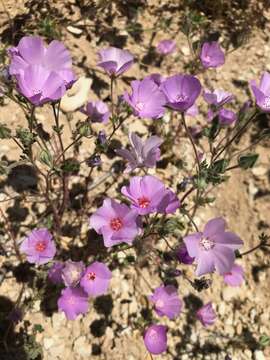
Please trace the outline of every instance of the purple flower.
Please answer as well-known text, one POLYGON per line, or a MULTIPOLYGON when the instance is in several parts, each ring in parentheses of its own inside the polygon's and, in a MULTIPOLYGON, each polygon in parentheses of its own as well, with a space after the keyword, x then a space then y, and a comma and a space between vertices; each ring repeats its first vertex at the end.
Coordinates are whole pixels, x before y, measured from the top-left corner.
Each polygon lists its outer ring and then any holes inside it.
POLYGON ((181 112, 185 111, 192 106, 195 102, 199 95, 201 90, 201 86, 199 81, 196 77, 189 75, 176 75, 169 77, 161 83, 160 88, 166 96, 167 100, 167 106, 173 109, 181 112))
POLYGON ((39 65, 30 65, 17 77, 17 81, 19 92, 27 98, 32 104, 37 105, 41 105, 47 102, 59 100, 64 94, 66 89, 63 80, 55 72, 46 70, 43 66, 39 65))
POLYGON ((169 319, 173 319, 180 314, 182 307, 182 303, 179 297, 178 298, 177 290, 174 286, 170 285, 166 286, 161 286, 155 289, 153 295, 149 296, 149 300, 154 303, 156 313, 160 316, 167 316, 169 319))
POLYGON ((156 48, 158 53, 162 55, 167 55, 173 53, 176 49, 176 44, 174 40, 163 40, 159 42, 156 48))
POLYGON ((255 97, 256 103, 259 108, 263 111, 266 112, 270 112, 270 75, 268 72, 264 72, 260 80, 259 86, 258 87, 255 80, 250 81, 251 88, 255 97))
POLYGON ((200 308, 196 313, 196 315, 198 319, 202 324, 202 325, 206 327, 210 325, 214 324, 214 323, 216 319, 216 314, 214 310, 211 301, 200 308))
POLYGON ((39 265, 47 263, 55 257, 56 249, 55 244, 49 231, 45 228, 41 228, 32 231, 29 235, 25 238, 20 247, 21 252, 27 254, 27 262, 34 263, 39 265))
POLYGON ((100 262, 95 262, 86 268, 86 269, 83 276, 82 277, 80 283, 80 285, 88 295, 95 297, 98 296, 105 294, 107 291, 112 274, 108 267, 104 264, 100 262))
POLYGON ((99 58, 100 60, 97 65, 103 68, 110 76, 114 76, 116 77, 120 75, 131 67, 133 63, 133 55, 131 55, 129 51, 120 49, 115 47, 108 47, 110 48, 103 49, 98 52, 99 58))
POLYGON ((109 121, 110 113, 109 109, 107 105, 107 104, 100 100, 96 101, 88 102, 85 109, 80 110, 89 117, 92 122, 95 122, 106 123, 109 121))
POLYGON ((186 115, 192 117, 196 117, 199 113, 199 112, 198 108, 196 104, 194 104, 189 108, 185 111, 185 113, 186 115))
POLYGON ((170 190, 165 188, 163 182, 153 176, 147 175, 143 177, 136 176, 131 178, 129 186, 122 187, 121 191, 123 195, 129 198, 132 203, 131 207, 137 211, 139 215, 144 215, 155 212, 164 213, 174 213, 179 206, 179 201, 174 193, 170 190))
POLYGON ((217 107, 223 106, 223 105, 232 101, 234 97, 231 93, 223 91, 224 90, 217 89, 212 92, 210 90, 206 89, 203 92, 203 97, 206 102, 210 105, 213 105, 217 107))
POLYGON ((159 206, 158 204, 157 211, 158 213, 167 214, 172 214, 176 212, 176 211, 180 206, 180 202, 176 194, 170 189, 166 189, 163 196, 160 201, 159 206))
POLYGON ((11 58, 9 70, 10 74, 15 76, 20 75, 24 72, 29 65, 42 66, 46 71, 56 73, 63 81, 66 87, 69 88, 74 82, 76 78, 72 70, 72 61, 69 52, 62 43, 56 40, 52 41, 47 48, 40 37, 34 36, 25 36, 20 41, 17 47, 12 48, 8 51, 11 58))
POLYGON ((225 109, 221 109, 220 111, 219 109, 218 115, 219 123, 222 125, 230 125, 234 123, 237 119, 237 115, 233 111, 225 109))
POLYGON ((200 55, 200 59, 202 64, 205 68, 212 68, 210 67, 216 68, 223 65, 225 62, 225 56, 223 51, 218 43, 219 42, 214 41, 212 42, 207 42, 203 44, 200 55))
POLYGON ((140 229, 137 223, 138 218, 138 214, 135 210, 131 210, 128 206, 124 204, 120 204, 112 199, 108 198, 104 200, 103 204, 90 218, 90 227, 95 229, 96 232, 103 235, 104 243, 105 247, 110 247, 125 242, 123 243, 131 244, 135 238, 139 233, 140 229))
POLYGON ((153 176, 148 175, 143 177, 137 176, 131 178, 129 186, 124 186, 121 190, 122 194, 128 198, 132 202, 131 207, 137 211, 141 215, 145 215, 151 213, 156 212, 161 199, 162 199, 165 194, 165 187, 163 182, 153 176))
POLYGON ((98 136, 98 140, 99 144, 104 145, 105 145, 107 140, 105 131, 104 130, 100 130, 102 131, 99 131, 98 136))
POLYGON ((229 285, 233 287, 241 286, 244 281, 244 271, 242 267, 242 266, 236 264, 235 263, 230 271, 231 272, 225 273, 223 274, 224 282, 229 285))
POLYGON ((166 351, 167 349, 167 328, 166 326, 153 324, 146 329, 144 336, 144 343, 148 351, 153 354, 157 355, 162 353, 166 351))
POLYGON ((209 221, 208 221, 204 228, 204 232, 198 232, 187 236, 183 239, 186 245, 189 256, 194 257, 197 264, 196 275, 199 276, 213 272, 216 268, 219 274, 223 274, 231 271, 235 258, 234 251, 238 249, 243 245, 243 241, 235 234, 231 232, 225 232, 226 221, 222 218, 215 218, 209 221))
POLYGON ((58 300, 58 309, 64 311, 65 315, 68 320, 75 320, 78 315, 81 314, 85 314, 88 310, 89 305, 88 302, 88 297, 86 293, 80 288, 66 288, 62 290, 60 298, 58 300))
POLYGON ((76 262, 69 260, 65 263, 65 265, 62 271, 62 278, 66 287, 76 287, 79 283, 84 271, 85 267, 82 261, 76 262))
POLYGON ((160 86, 161 84, 165 79, 162 75, 157 73, 154 73, 149 75, 145 77, 144 76, 144 81, 145 79, 149 79, 153 81, 154 81, 157 86, 160 86))
POLYGON ((136 80, 131 82, 132 91, 131 95, 126 92, 123 97, 126 102, 131 106, 135 115, 141 118, 147 118, 154 119, 162 117, 164 115, 165 109, 166 99, 164 95, 160 90, 158 86, 155 82, 148 78, 147 78, 140 81, 136 80))
POLYGON ((176 253, 177 258, 179 261, 181 263, 189 265, 193 263, 194 262, 194 258, 189 256, 187 249, 185 244, 182 244, 178 249, 176 253))
POLYGON ((160 151, 159 146, 162 144, 163 140, 156 136, 152 136, 147 139, 143 142, 141 138, 134 133, 129 133, 129 139, 132 147, 130 151, 125 149, 120 149, 116 150, 116 153, 121 156, 128 160, 128 164, 125 172, 129 172, 139 167, 146 167, 150 168, 155 167, 156 163, 160 157, 160 151))
POLYGON ((62 271, 64 267, 64 264, 61 262, 55 262, 50 268, 48 272, 48 278, 52 283, 56 284, 60 284, 63 282, 62 275, 62 271))

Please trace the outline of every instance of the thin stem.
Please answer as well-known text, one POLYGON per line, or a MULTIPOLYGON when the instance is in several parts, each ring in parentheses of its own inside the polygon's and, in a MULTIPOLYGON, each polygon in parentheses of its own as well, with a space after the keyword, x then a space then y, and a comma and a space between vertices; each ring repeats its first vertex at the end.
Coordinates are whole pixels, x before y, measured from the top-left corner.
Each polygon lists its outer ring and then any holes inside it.
POLYGON ((199 230, 196 224, 193 219, 194 214, 193 216, 191 216, 187 213, 189 212, 184 212, 183 214, 187 216, 190 222, 191 224, 192 222, 192 224, 196 230, 198 233, 199 231, 199 230))
POLYGON ((266 246, 266 247, 270 246, 270 244, 266 244, 261 242, 261 243, 249 250, 243 253, 240 253, 239 256, 240 257, 247 255, 253 252, 262 247, 266 246))
POLYGON ((21 253, 20 253, 18 245, 16 241, 16 238, 11 227, 10 228, 9 222, 7 218, 4 213, 4 212, 0 207, 0 212, 4 220, 4 224, 6 227, 7 231, 9 234, 13 242, 13 245, 16 255, 17 258, 22 264, 23 260, 21 253))
POLYGON ((245 123, 242 128, 239 129, 233 137, 229 140, 227 144, 225 144, 223 148, 216 154, 213 160, 214 161, 231 145, 234 141, 234 140, 238 138, 248 126, 251 122, 257 115, 257 110, 255 110, 255 111, 251 116, 245 123))
POLYGON ((115 78, 112 74, 111 79, 110 86, 111 102, 111 108, 112 118, 114 115, 114 92, 113 94, 114 88, 114 82, 115 78))
POLYGON ((200 172, 200 162, 198 154, 195 143, 194 142, 193 138, 188 128, 185 120, 185 116, 183 112, 181 115, 182 115, 182 122, 189 139, 192 145, 194 152, 198 168, 198 172, 200 172))
POLYGON ((196 189, 193 187, 189 189, 183 196, 180 201, 181 204, 184 204, 182 203, 186 200, 185 199, 196 189))

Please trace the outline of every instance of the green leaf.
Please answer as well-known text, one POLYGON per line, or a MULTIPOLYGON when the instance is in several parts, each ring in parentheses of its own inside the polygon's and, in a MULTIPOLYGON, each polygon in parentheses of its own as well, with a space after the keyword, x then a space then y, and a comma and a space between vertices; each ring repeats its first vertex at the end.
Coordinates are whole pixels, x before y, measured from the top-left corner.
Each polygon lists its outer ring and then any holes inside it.
POLYGON ((264 334, 260 337, 259 341, 260 345, 264 347, 268 346, 269 344, 270 346, 270 337, 268 335, 264 334))
POLYGON ((229 163, 229 161, 225 159, 221 159, 216 161, 212 164, 212 171, 216 173, 221 173, 222 175, 225 171, 229 163))
POLYGON ((51 154, 50 154, 48 150, 43 149, 40 154, 39 158, 41 162, 50 167, 54 166, 53 165, 53 158, 51 154))
POLYGON ((4 124, 0 124, 0 139, 6 139, 11 138, 11 130, 4 124))
POLYGON ((238 160, 238 164, 240 168, 245 169, 252 168, 255 164, 259 156, 259 155, 255 153, 253 154, 248 154, 241 156, 238 160))
POLYGON ((18 128, 17 130, 16 128, 16 136, 21 142, 24 146, 25 147, 29 147, 33 142, 34 144, 34 135, 27 129, 22 128, 18 128))
POLYGON ((44 332, 44 329, 41 324, 35 324, 33 328, 34 332, 36 333, 40 333, 44 332))

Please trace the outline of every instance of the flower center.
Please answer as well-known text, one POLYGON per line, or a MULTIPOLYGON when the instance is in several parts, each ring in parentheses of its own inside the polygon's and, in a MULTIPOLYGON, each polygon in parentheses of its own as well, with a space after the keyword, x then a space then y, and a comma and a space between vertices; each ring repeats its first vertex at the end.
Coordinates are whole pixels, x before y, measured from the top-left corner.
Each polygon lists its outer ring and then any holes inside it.
POLYGON ((208 251, 212 249, 215 245, 215 243, 211 240, 207 238, 205 238, 203 237, 200 241, 200 245, 204 250, 208 251))
POLYGON ((42 92, 42 90, 40 89, 33 89, 33 93, 36 95, 43 93, 42 92))
POLYGON ((96 276, 97 275, 93 272, 89 272, 87 275, 87 279, 93 281, 95 280, 96 276))
POLYGON ((157 299, 156 306, 156 307, 160 308, 164 307, 164 301, 160 299, 158 301, 157 299))
POLYGON ((136 110, 141 111, 144 107, 144 103, 140 102, 137 102, 135 106, 136 110))
POLYGON ((43 252, 46 248, 46 244, 43 242, 42 241, 38 242, 35 246, 35 250, 39 252, 43 252))
POLYGON ((204 61, 209 62, 211 61, 211 56, 207 55, 204 57, 204 61))
POLYGON ((187 96, 182 94, 178 94, 176 97, 176 101, 178 102, 182 102, 187 100, 187 96))
POLYGON ((148 335, 151 340, 154 341, 158 340, 158 335, 156 330, 155 329, 151 329, 148 335))
POLYGON ((119 231, 122 228, 123 224, 122 220, 121 219, 117 217, 118 218, 113 218, 110 223, 110 225, 111 229, 115 231, 119 231))
POLYGON ((140 198, 138 198, 138 201, 139 207, 144 209, 148 207, 150 203, 150 200, 148 198, 144 197, 140 198))
POLYGON ((76 301, 74 297, 75 296, 70 296, 67 300, 67 302, 71 305, 75 305, 76 301))
POLYGON ((263 104, 264 107, 269 108, 270 108, 270 96, 266 97, 265 98, 263 104))

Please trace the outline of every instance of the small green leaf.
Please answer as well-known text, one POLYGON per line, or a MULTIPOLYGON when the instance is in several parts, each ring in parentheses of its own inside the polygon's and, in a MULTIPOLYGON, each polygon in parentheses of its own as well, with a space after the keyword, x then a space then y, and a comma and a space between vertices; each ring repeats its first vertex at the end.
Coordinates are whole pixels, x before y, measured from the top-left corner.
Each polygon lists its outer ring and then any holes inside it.
POLYGON ((51 154, 50 154, 48 150, 43 149, 40 154, 39 158, 41 162, 50 167, 54 166, 53 165, 53 158, 51 154))
POLYGON ((7 139, 11 137, 11 130, 4 124, 0 124, 0 139, 7 139))
POLYGON ((270 346, 270 337, 268 335, 264 334, 260 337, 259 341, 260 345, 264 347, 268 346, 269 344, 270 346))
POLYGON ((253 154, 247 154, 242 156, 238 159, 238 163, 239 167, 245 169, 252 168, 255 164, 259 156, 259 155, 255 153, 253 154))
POLYGON ((229 161, 225 159, 221 159, 216 161, 215 161, 212 166, 212 171, 216 173, 221 173, 222 175, 225 171, 228 165, 229 161))

